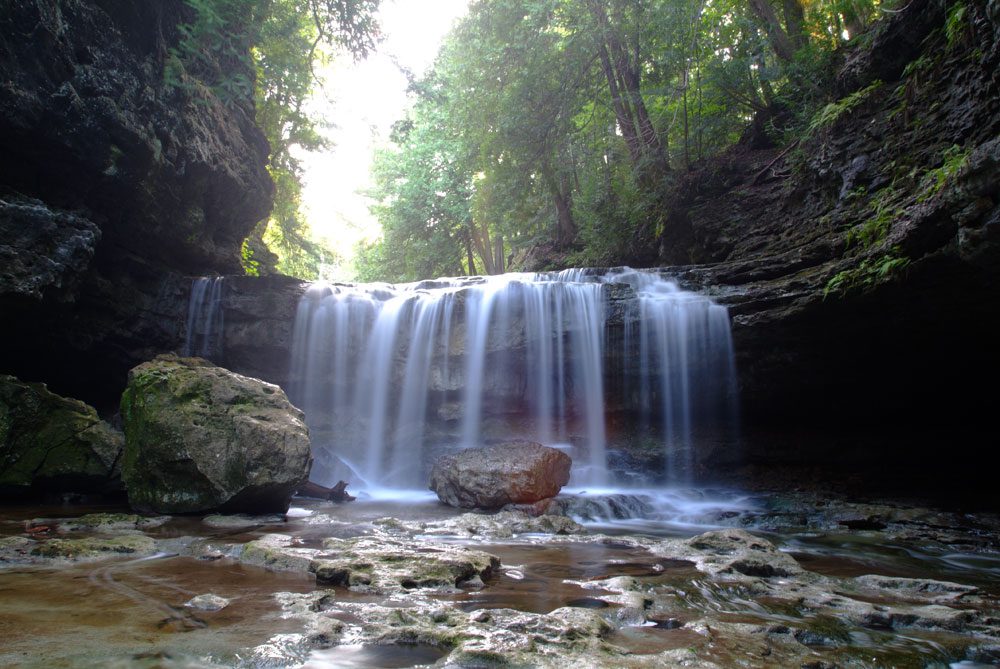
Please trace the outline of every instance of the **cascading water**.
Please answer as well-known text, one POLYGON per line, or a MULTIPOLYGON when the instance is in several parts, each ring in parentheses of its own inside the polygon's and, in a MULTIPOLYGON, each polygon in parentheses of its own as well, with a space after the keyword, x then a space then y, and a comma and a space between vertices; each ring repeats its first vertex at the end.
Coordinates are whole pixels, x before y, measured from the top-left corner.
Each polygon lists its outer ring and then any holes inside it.
POLYGON ((667 481, 688 481, 694 468, 694 450, 696 434, 704 441, 709 438, 731 442, 736 440, 738 413, 735 362, 728 310, 703 296, 684 290, 655 274, 628 269, 603 276, 603 281, 630 285, 638 298, 630 304, 634 317, 626 319, 620 350, 624 359, 619 377, 623 395, 633 397, 640 429, 658 434, 669 456, 665 460, 667 481))
POLYGON ((340 478, 363 482, 368 487, 423 488, 435 456, 457 449, 525 437, 569 450, 574 459, 573 486, 601 487, 612 483, 608 455, 624 441, 653 445, 666 465, 656 478, 679 482, 689 475, 694 465, 693 450, 706 428, 735 429, 734 368, 727 310, 704 297, 683 290, 652 272, 626 270, 599 275, 573 270, 554 274, 512 274, 486 278, 446 279, 398 286, 314 284, 301 299, 294 326, 290 397, 306 413, 316 453, 312 479, 329 484, 340 478))
POLYGON ((197 356, 216 361, 220 361, 223 351, 223 322, 222 294, 224 283, 224 277, 200 277, 193 280, 190 294, 184 350, 184 356, 197 356))

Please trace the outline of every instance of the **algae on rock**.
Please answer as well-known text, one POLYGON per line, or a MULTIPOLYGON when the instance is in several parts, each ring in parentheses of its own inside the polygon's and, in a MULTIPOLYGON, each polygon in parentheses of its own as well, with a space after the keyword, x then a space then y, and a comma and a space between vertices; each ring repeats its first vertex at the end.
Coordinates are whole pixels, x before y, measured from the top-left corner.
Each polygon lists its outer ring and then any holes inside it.
POLYGON ((162 355, 131 370, 121 406, 126 438, 122 475, 131 505, 138 510, 162 513, 193 513, 218 509, 232 512, 265 513, 286 511, 292 494, 307 479, 311 462, 310 443, 302 412, 290 404, 280 387, 225 370, 201 359, 162 355))
POLYGON ((50 493, 77 492, 108 492, 120 489, 118 462, 124 443, 122 435, 99 418, 95 409, 81 401, 56 395, 40 383, 25 383, 12 376, 2 375, 0 379, 0 492, 23 492, 29 489, 50 493))

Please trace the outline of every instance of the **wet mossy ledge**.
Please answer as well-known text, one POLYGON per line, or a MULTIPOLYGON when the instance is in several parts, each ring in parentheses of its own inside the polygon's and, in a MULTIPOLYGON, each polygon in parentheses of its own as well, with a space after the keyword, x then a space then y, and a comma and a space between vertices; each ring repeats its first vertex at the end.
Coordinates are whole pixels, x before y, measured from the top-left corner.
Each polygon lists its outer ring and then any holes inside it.
POLYGON ((16 499, 97 494, 127 495, 130 505, 139 512, 181 514, 211 512, 284 513, 294 492, 307 480, 312 461, 309 437, 302 412, 291 405, 280 387, 232 372, 199 358, 184 358, 167 354, 133 368, 120 404, 123 433, 100 419, 92 406, 51 393, 41 384, 28 384, 10 376, 0 376, 0 494, 16 499))

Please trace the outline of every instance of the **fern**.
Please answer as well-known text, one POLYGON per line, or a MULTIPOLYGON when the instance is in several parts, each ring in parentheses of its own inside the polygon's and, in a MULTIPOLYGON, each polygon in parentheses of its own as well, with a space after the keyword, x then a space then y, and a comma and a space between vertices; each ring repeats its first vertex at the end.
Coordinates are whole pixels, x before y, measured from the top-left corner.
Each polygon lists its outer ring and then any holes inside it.
POLYGON ((853 268, 839 272, 828 281, 824 289, 824 300, 832 293, 843 295, 853 291, 866 292, 883 283, 890 280, 910 264, 911 260, 903 255, 899 246, 894 246, 886 253, 880 256, 864 259, 860 264, 853 268))
POLYGON ((959 42, 963 40, 967 31, 967 19, 966 21, 967 9, 965 3, 960 0, 951 5, 948 11, 945 24, 945 34, 949 50, 953 49, 959 42))
POLYGON ((883 81, 877 80, 871 84, 835 102, 829 103, 818 112, 810 121, 807 127, 807 135, 811 136, 816 133, 832 126, 841 118, 851 113, 875 92, 883 86, 883 81))
POLYGON ((957 145, 953 145, 943 152, 941 167, 929 170, 924 176, 921 189, 916 198, 917 202, 925 202, 941 192, 945 185, 955 177, 965 166, 968 160, 969 151, 957 145))

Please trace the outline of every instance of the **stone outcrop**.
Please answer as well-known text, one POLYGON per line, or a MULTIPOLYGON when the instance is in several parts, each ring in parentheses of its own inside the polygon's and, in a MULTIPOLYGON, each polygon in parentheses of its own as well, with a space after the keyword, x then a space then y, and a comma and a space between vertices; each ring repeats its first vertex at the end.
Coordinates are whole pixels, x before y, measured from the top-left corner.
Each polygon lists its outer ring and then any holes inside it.
POLYGON ((121 404, 126 443, 121 473, 131 505, 138 510, 162 513, 190 513, 217 509, 255 513, 284 512, 295 490, 307 479, 311 461, 308 431, 301 412, 290 404, 280 387, 234 373, 197 358, 181 358, 167 354, 133 369, 121 404))
POLYGON ((878 22, 873 34, 848 51, 834 97, 843 98, 879 81, 855 108, 792 146, 757 149, 741 146, 700 166, 682 179, 674 214, 689 219, 697 241, 689 251, 696 265, 669 270, 684 286, 709 292, 730 307, 745 426, 744 461, 759 466, 753 477, 779 466, 807 464, 851 478, 868 476, 869 483, 884 488, 886 467, 920 493, 952 483, 962 490, 975 489, 967 463, 991 456, 981 437, 992 411, 992 395, 971 390, 970 381, 1000 375, 1000 357, 992 340, 1000 321, 1000 193, 1000 26, 985 2, 967 2, 960 38, 949 43, 944 30, 947 2, 916 0, 878 22), (940 457, 944 443, 957 446, 948 458, 940 457), (857 237, 864 229, 872 233, 868 244, 857 237))
POLYGON ((431 472, 430 487, 444 503, 457 507, 493 509, 509 504, 530 504, 546 498, 554 497, 569 480, 571 461, 570 457, 561 451, 532 442, 520 441, 479 448, 471 448, 439 458, 431 472))
MULTIPOLYGON (((160 352, 177 348, 181 339, 188 283, 181 275, 239 272, 240 244, 271 206, 273 186, 266 170, 268 143, 255 124, 252 99, 236 97, 222 101, 207 86, 181 85, 165 76, 165 64, 181 36, 177 26, 192 18, 192 9, 182 0, 155 2, 74 0, 52 3, 11 0, 0 15, 0 243, 0 311, 13 327, 4 327, 0 349, 0 370, 46 381, 56 390, 110 409, 123 387, 128 369, 160 352)), ((241 61, 231 58, 222 72, 253 77, 252 73, 230 71, 241 61)))
MULTIPOLYGON (((987 443, 992 395, 972 390, 970 381, 1000 376, 1000 355, 992 337, 1000 325, 1000 132, 1000 35, 994 3, 969 2, 963 38, 949 44, 943 28, 947 12, 940 0, 918 0, 878 21, 872 35, 843 51, 841 72, 828 83, 835 102, 870 86, 861 103, 792 146, 739 145, 679 176, 672 214, 690 221, 694 241, 686 251, 693 264, 662 269, 663 274, 728 306, 731 315, 744 430, 739 444, 700 438, 694 474, 773 484, 793 478, 804 484, 832 476, 885 490, 885 471, 921 495, 951 487, 967 493, 990 489, 987 469, 970 470, 965 463, 992 456, 987 443), (941 444, 955 445, 958 456, 941 458, 941 444), (873 243, 857 241, 862 230, 871 230, 873 243)), ((628 471, 663 471, 662 452, 610 443, 612 467, 628 471)), ((455 373, 439 389, 452 396, 432 413, 447 427, 460 421, 463 408, 453 400, 462 380, 455 373)), ((631 418, 611 396, 608 408, 609 440, 622 438, 631 418)), ((607 295, 609 313, 617 316, 630 297, 623 290, 607 295)), ((520 342, 517 331, 495 339, 511 349, 520 342)), ((621 258, 621 262, 655 264, 663 260, 654 253, 645 259, 621 258)), ((650 250, 671 239, 649 240, 650 250)), ((985 491, 980 500, 996 505, 985 491)), ((269 341, 283 340, 280 329, 269 341)), ((448 369, 463 369, 458 359, 448 369)), ((498 350, 496 364, 508 353, 498 350)))
POLYGON ((95 409, 78 400, 62 397, 51 392, 41 383, 23 383, 14 377, 0 375, 0 494, 51 493, 96 493, 120 490, 119 461, 124 445, 122 434, 100 419, 95 409))
POLYGON ((222 289, 222 307, 224 315, 223 350, 219 364, 243 374, 281 385, 287 389, 294 323, 299 300, 308 285, 301 280, 278 275, 263 277, 226 277, 222 289))
POLYGON ((480 588, 495 575, 500 566, 500 559, 490 554, 467 547, 438 542, 422 541, 409 538, 403 539, 382 534, 376 537, 334 538, 324 539, 322 549, 295 546, 291 536, 268 534, 245 545, 240 558, 243 563, 281 571, 299 571, 314 574, 318 584, 330 587, 339 586, 366 593, 391 595, 424 588, 451 590, 458 588, 480 588))
POLYGON ((72 298, 80 276, 90 264, 101 236, 100 228, 87 219, 69 212, 55 212, 47 208, 42 202, 29 200, 11 201, 0 199, 0 272, 0 295, 40 299, 46 294, 56 294, 62 299, 72 298))

